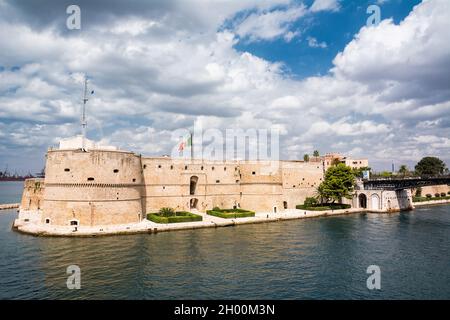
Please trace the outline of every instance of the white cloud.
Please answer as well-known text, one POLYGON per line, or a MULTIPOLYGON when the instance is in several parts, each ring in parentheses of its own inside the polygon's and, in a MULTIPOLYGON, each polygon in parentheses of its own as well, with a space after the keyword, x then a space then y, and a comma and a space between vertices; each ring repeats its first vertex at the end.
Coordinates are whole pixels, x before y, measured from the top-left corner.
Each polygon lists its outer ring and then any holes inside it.
POLYGON ((214 6, 197 0, 188 5, 176 2, 171 8, 150 17, 119 15, 114 19, 76 33, 59 32, 55 23, 35 28, 4 16, 4 12, 13 17, 14 9, 0 12, 0 60, 5 69, 0 72, 0 130, 2 137, 0 164, 13 163, 19 151, 23 168, 32 163, 39 163, 48 145, 78 132, 81 95, 80 76, 87 71, 96 92, 88 104, 88 125, 90 137, 150 155, 169 153, 173 143, 169 136, 174 129, 190 127, 198 118, 206 125, 221 129, 239 127, 244 129, 277 127, 282 130, 281 153, 282 158, 301 158, 304 153, 317 149, 322 152, 335 151, 368 156, 376 168, 397 158, 410 163, 427 154, 439 155, 449 162, 450 110, 450 47, 446 34, 450 27, 449 2, 441 0, 426 1, 418 5, 400 25, 386 19, 377 27, 364 27, 334 60, 334 67, 329 75, 298 80, 285 75, 281 63, 273 63, 246 52, 240 52, 235 49, 237 38, 234 33, 220 29, 222 22, 244 9, 256 13, 241 30, 241 36, 256 39, 272 39, 283 36, 287 42, 297 36, 291 29, 291 22, 302 17, 305 10, 290 6, 287 1, 222 1, 214 6), (119 29, 121 21, 126 23, 119 29))
POLYGON ((327 48, 327 44, 324 42, 318 42, 318 40, 316 38, 312 37, 307 37, 308 45, 309 46, 315 48, 327 48))
POLYGON ((234 30, 237 35, 242 38, 246 38, 250 41, 265 40, 271 40, 283 36, 287 42, 291 40, 299 33, 290 31, 291 24, 306 14, 307 10, 305 6, 302 3, 301 5, 289 7, 286 9, 278 9, 271 11, 266 11, 253 13, 240 22, 234 30))
POLYGON ((310 9, 312 12, 325 11, 338 11, 340 7, 339 2, 339 0, 315 0, 313 4, 311 5, 310 9))

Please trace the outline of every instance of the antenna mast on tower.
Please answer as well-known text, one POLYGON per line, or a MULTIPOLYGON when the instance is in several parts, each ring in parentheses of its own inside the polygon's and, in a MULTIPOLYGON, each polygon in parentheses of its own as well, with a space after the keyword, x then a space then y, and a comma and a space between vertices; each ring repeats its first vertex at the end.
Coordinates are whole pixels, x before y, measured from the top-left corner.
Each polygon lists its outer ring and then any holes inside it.
POLYGON ((84 94, 83 98, 82 117, 81 121, 82 131, 82 147, 83 151, 85 149, 86 129, 87 124, 86 119, 86 104, 88 100, 87 95, 87 78, 85 75, 84 84, 84 94))

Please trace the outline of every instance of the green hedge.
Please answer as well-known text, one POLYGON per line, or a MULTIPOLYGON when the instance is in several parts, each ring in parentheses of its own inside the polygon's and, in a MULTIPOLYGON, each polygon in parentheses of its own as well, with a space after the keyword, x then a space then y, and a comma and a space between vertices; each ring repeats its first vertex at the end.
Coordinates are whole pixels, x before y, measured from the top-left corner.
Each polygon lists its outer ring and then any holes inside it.
POLYGON ((351 208, 351 205, 347 204, 321 204, 314 206, 298 205, 297 204, 296 209, 311 211, 319 211, 332 210, 347 209, 351 208))
POLYGON ((190 213, 191 212, 182 211, 178 211, 180 212, 176 212, 176 215, 167 217, 162 216, 158 213, 151 213, 147 215, 147 219, 156 223, 166 223, 164 224, 170 223, 191 222, 198 221, 202 221, 202 216, 190 213))
POLYGON ((218 217, 227 219, 234 218, 253 217, 255 216, 255 212, 242 209, 220 209, 216 208, 212 210, 207 210, 207 214, 210 215, 218 217))
POLYGON ((441 197, 441 196, 439 197, 413 197, 413 202, 422 202, 426 201, 443 200, 450 200, 450 196, 441 197))

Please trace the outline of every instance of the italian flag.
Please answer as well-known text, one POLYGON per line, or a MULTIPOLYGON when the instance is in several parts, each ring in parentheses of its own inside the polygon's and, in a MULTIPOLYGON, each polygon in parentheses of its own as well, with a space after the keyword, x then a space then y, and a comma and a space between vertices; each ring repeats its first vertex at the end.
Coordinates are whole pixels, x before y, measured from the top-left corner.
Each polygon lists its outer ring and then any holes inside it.
POLYGON ((182 141, 179 145, 178 149, 179 151, 183 151, 186 147, 191 147, 192 145, 192 135, 190 135, 187 139, 182 141))

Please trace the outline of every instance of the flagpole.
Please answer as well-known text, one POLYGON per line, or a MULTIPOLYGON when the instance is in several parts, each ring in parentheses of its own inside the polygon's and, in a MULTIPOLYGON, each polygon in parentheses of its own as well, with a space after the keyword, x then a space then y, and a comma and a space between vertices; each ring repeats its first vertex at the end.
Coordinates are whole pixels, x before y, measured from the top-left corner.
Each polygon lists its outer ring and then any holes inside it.
POLYGON ((192 131, 190 131, 190 135, 191 149, 191 160, 193 160, 194 156, 194 149, 193 136, 192 131))

